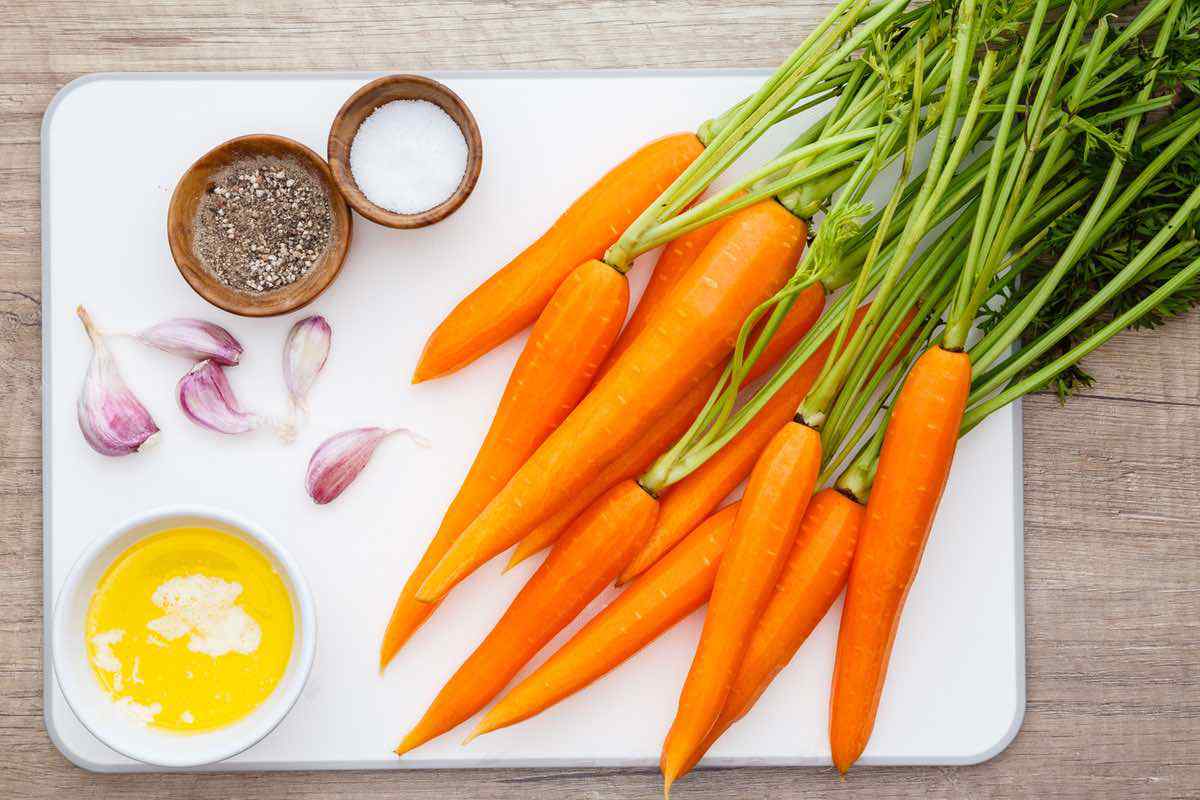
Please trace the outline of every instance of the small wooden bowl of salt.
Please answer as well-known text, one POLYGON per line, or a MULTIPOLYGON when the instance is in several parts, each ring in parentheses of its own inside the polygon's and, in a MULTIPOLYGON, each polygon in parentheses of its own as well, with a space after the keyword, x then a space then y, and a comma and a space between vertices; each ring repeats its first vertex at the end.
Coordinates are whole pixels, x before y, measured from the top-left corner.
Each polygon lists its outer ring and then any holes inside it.
POLYGON ((423 227, 444 219, 463 204, 474 188, 482 168, 482 141, 475 118, 459 96, 439 82, 418 75, 392 75, 367 83, 348 99, 334 118, 328 141, 328 162, 339 190, 354 209, 369 220, 388 227, 406 229, 423 227))

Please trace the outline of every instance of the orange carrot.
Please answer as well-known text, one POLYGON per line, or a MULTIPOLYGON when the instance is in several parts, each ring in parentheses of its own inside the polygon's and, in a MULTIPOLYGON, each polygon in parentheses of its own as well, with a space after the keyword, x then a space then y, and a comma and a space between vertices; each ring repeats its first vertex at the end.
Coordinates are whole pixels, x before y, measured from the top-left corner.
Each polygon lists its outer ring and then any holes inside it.
POLYGON ((423 350, 412 379, 414 384, 441 376, 461 368, 533 323, 565 277, 583 261, 600 258, 630 224, 680 175, 703 150, 703 146, 693 133, 679 133, 650 142, 610 171, 569 207, 545 234, 462 300, 433 332, 423 350))
POLYGON ((821 364, 812 365, 811 358, 770 400, 745 428, 718 452, 690 475, 668 489, 660 498, 660 510, 655 528, 645 546, 623 572, 618 581, 619 585, 631 580, 656 562, 714 509, 749 473, 763 450, 783 425, 789 421, 820 370, 821 364))
POLYGON ((536 670, 511 690, 487 712, 474 731, 472 737, 514 724, 535 715, 598 680, 702 605, 708 599, 722 553, 733 527, 738 504, 733 504, 713 515, 605 608, 536 670))
POLYGON ((416 590, 455 539, 497 493, 531 453, 567 415, 590 386, 597 369, 615 341, 628 308, 629 292, 627 278, 601 261, 590 260, 577 267, 560 286, 540 316, 512 372, 490 428, 463 483, 444 516, 438 530, 398 598, 383 638, 379 664, 382 669, 437 606, 416 601, 416 590))
POLYGON ((639 546, 653 524, 657 502, 631 480, 617 486, 579 518, 523 588, 490 633, 449 680, 416 726, 409 732, 395 752, 400 755, 448 731, 475 714, 494 698, 535 654, 579 614, 613 579, 639 546))
POLYGON ((734 213, 617 363, 527 461, 451 547, 418 590, 418 600, 435 601, 476 568, 516 542, 535 525, 551 515, 598 476, 605 466, 653 426, 656 419, 726 358, 742 322, 750 311, 784 284, 793 271, 805 241, 805 224, 775 201, 769 199, 734 213))
MULTIPOLYGON (((602 377, 644 328, 653 311, 659 307, 682 276, 691 266, 725 223, 725 218, 719 218, 666 244, 660 254, 643 293, 604 365, 597 375, 602 377)), ((729 199, 734 201, 744 193, 739 192, 729 199)))
MULTIPOLYGON (((777 430, 793 417, 795 410, 819 374, 832 347, 832 334, 777 392, 743 430, 694 472, 669 488, 661 497, 658 521, 646 545, 626 569, 619 580, 618 585, 630 580, 650 566, 712 511, 750 472, 760 454, 777 430)), ((870 306, 864 305, 856 311, 847 335, 852 335, 870 306)))
POLYGON ((684 399, 661 416, 644 436, 606 465, 596 478, 576 493, 557 511, 535 527, 518 542, 505 568, 511 569, 556 542, 576 518, 605 492, 622 481, 636 479, 665 451, 686 432, 705 403, 720 374, 714 372, 711 382, 707 379, 692 389, 684 399))
MULTIPOLYGON (((702 520, 739 484, 744 480, 771 439, 795 414, 795 410, 820 372, 831 349, 833 340, 831 336, 818 348, 743 429, 720 450, 692 473, 668 489, 661 497, 658 521, 646 545, 621 575, 618 585, 633 579, 657 561, 702 520)), ((865 314, 865 306, 857 312, 854 324, 865 314)))
POLYGON ((682 690, 676 716, 664 743, 660 762, 666 793, 720 715, 756 624, 771 595, 794 542, 817 479, 821 458, 820 435, 812 428, 792 421, 776 433, 751 473, 726 552, 719 567, 697 651, 682 690))
MULTIPOLYGON (((706 402, 724 368, 718 367, 656 421, 650 430, 605 467, 601 474, 552 515, 537 526, 519 542, 506 568, 510 568, 552 544, 566 528, 595 498, 620 481, 641 475, 653 462, 685 433, 706 402)), ((815 285, 801 294, 759 357, 748 371, 746 383, 759 378, 799 342, 821 313, 824 295, 815 285)))
POLYGON ((865 507, 834 489, 826 489, 817 493, 810 502, 791 553, 777 585, 754 631, 722 712, 703 742, 693 753, 681 774, 686 774, 728 728, 748 713, 776 676, 789 662, 828 611, 845 585, 865 507))
POLYGON ((864 751, 871 734, 903 605, 915 576, 951 466, 971 379, 971 366, 966 354, 933 347, 921 356, 910 371, 892 410, 849 579, 839 634, 831 698, 830 742, 835 766, 843 775, 864 751))

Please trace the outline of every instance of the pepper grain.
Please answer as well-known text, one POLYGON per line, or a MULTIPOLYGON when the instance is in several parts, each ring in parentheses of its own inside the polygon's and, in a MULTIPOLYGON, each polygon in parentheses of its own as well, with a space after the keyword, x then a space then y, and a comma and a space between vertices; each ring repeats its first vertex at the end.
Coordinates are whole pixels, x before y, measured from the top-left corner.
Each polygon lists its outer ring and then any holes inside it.
POLYGON ((303 167, 278 158, 259 157, 235 163, 216 174, 197 210, 195 247, 197 256, 221 283, 239 292, 262 293, 285 287, 306 275, 324 254, 330 241, 332 218, 329 196, 325 186, 303 167))

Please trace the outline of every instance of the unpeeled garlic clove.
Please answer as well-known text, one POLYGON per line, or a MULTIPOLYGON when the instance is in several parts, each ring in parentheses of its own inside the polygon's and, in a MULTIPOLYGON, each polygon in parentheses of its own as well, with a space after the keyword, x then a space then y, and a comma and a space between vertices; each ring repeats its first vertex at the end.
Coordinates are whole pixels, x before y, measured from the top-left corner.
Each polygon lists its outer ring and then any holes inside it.
POLYGON ((293 409, 307 413, 307 398, 312 386, 326 363, 331 348, 331 328, 324 316, 314 315, 301 320, 294 324, 286 337, 283 350, 283 369, 285 381, 293 409))
POLYGON ((198 363, 181 378, 177 386, 177 397, 181 410, 191 421, 204 428, 224 434, 244 434, 260 427, 267 421, 258 415, 242 410, 234 394, 222 367, 210 358, 198 363))
POLYGON ((233 366, 238 364, 243 350, 242 346, 234 336, 221 326, 204 320, 189 318, 170 319, 137 333, 133 336, 145 344, 165 352, 188 358, 193 361, 209 359, 222 366, 233 366))
POLYGON ((428 441, 406 428, 387 429, 378 427, 365 427, 350 430, 337 434, 324 441, 313 454, 309 463, 306 476, 306 488, 311 498, 318 504, 326 504, 337 498, 358 476, 370 460, 377 447, 384 439, 396 434, 403 434, 421 446, 428 447, 428 441))
POLYGON ((77 312, 92 343, 93 354, 77 404, 78 423, 85 439, 94 450, 102 455, 114 457, 139 452, 156 444, 160 431, 149 412, 133 394, 122 378, 117 365, 103 338, 96 329, 86 309, 79 305, 77 312))

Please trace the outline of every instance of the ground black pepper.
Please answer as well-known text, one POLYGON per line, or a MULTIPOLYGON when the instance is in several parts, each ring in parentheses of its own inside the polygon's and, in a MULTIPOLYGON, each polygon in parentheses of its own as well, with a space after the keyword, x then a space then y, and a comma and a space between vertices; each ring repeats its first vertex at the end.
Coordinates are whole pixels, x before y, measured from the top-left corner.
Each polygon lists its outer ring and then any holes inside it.
POLYGON ((195 243, 196 255, 222 283, 237 291, 259 293, 282 288, 303 277, 323 255, 329 243, 332 224, 330 201, 326 187, 304 167, 281 159, 259 157, 232 164, 217 174, 197 210, 195 243))

